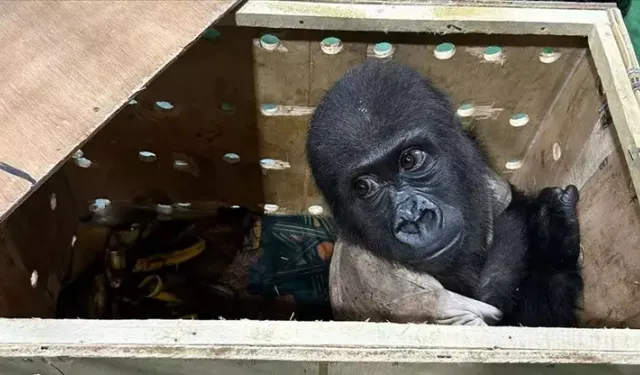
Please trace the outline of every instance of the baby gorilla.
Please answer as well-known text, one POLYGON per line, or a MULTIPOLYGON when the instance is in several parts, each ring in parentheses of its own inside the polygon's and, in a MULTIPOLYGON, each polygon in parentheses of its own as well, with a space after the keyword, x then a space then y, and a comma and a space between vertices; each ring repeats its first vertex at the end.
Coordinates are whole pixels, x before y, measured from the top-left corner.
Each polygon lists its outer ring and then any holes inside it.
POLYGON ((307 142, 308 159, 313 175, 341 230, 341 238, 348 243, 364 247, 379 257, 412 270, 432 275, 450 291, 471 297, 497 307, 505 314, 500 324, 534 326, 576 326, 575 307, 583 286, 579 263, 580 238, 576 207, 579 197, 575 187, 545 189, 535 197, 526 196, 511 186, 506 187, 512 198, 506 209, 495 193, 498 177, 490 170, 485 155, 473 135, 463 131, 453 112, 447 96, 414 70, 396 63, 369 60, 347 72, 327 93, 315 111, 310 123, 307 142))

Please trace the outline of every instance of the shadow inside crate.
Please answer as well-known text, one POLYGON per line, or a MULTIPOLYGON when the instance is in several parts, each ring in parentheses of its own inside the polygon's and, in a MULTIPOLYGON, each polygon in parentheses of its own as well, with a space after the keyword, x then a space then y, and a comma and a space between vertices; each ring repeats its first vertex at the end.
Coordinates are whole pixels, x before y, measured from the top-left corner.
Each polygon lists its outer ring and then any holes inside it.
MULTIPOLYGON (((327 220, 304 216, 261 216, 266 207, 264 187, 265 174, 260 161, 273 150, 265 133, 279 139, 283 133, 261 129, 257 109, 253 38, 259 35, 255 29, 233 29, 218 32, 211 30, 144 90, 134 97, 124 109, 76 155, 63 170, 84 213, 76 234, 71 265, 58 301, 58 318, 101 318, 295 319, 310 320, 331 318, 327 292, 327 276, 333 234, 327 220)), ((307 170, 304 165, 291 168, 296 178, 307 170)), ((306 118, 300 118, 293 126, 306 123, 306 118)), ((285 173, 280 182, 293 179, 285 173)))

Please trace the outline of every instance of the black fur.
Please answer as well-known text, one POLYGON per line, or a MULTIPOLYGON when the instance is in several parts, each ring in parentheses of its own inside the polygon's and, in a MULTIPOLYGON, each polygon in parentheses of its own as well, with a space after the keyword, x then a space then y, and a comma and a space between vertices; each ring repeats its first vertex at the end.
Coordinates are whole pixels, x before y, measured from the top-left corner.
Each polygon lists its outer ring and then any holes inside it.
POLYGON ((574 308, 582 289, 582 279, 578 262, 580 237, 576 209, 578 194, 574 187, 544 190, 536 197, 528 197, 513 189, 513 203, 492 223, 487 219, 491 210, 490 189, 486 179, 488 166, 485 155, 473 135, 463 131, 454 115, 447 96, 410 68, 391 62, 369 61, 352 69, 329 90, 315 111, 310 123, 307 144, 308 159, 315 180, 330 207, 345 240, 363 245, 379 256, 434 276, 448 289, 489 303, 504 311, 503 324, 535 326, 572 326, 576 324, 574 308), (493 245, 486 246, 486 233, 493 228, 493 245), (421 163, 403 162, 408 152, 421 163))

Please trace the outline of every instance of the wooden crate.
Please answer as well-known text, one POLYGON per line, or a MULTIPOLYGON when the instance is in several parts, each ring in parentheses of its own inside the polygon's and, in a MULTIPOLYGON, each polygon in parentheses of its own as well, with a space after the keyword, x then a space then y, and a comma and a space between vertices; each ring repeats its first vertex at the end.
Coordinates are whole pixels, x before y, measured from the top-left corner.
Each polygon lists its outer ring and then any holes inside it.
POLYGON ((346 374, 354 373, 505 374, 632 374, 640 370, 640 331, 623 327, 640 328, 640 214, 637 197, 640 180, 640 107, 627 71, 639 68, 618 11, 604 6, 555 3, 493 3, 489 1, 420 4, 414 1, 337 1, 317 2, 249 0, 215 26, 220 35, 207 28, 237 4, 237 0, 162 1, 0 2, 3 50, 0 61, 3 83, 0 87, 0 161, 12 174, 0 171, 0 314, 5 317, 42 319, 0 319, 0 372, 4 374, 132 374, 141 372, 175 374, 200 372, 346 374), (369 57, 373 43, 390 41, 395 49, 393 58, 417 68, 452 95, 454 106, 473 99, 487 114, 465 124, 476 127, 489 147, 494 169, 524 189, 573 183, 581 189, 580 215, 582 224, 586 289, 582 329, 481 328, 338 322, 184 321, 71 321, 51 319, 61 282, 77 254, 74 234, 78 217, 94 199, 128 200, 140 191, 161 190, 177 202, 212 201, 227 205, 278 205, 278 213, 300 213, 323 203, 306 167, 304 143, 307 120, 323 93, 349 67, 369 57), (334 56, 323 53, 319 41, 328 36, 340 37, 344 49, 334 56), (456 55, 447 61, 434 58, 434 47, 444 41, 456 45, 456 55), (501 46, 504 59, 496 63, 482 60, 485 47, 501 46), (266 33, 279 37, 280 45, 274 52, 263 49, 258 41, 266 33), (289 163, 283 170, 266 170, 259 165, 264 157, 289 163), (543 64, 538 57, 546 46, 561 54, 555 62, 543 64), (526 112, 530 122, 520 127, 508 125, 511 116, 526 112), (239 163, 226 163, 224 155, 231 152, 241 155, 239 163), (140 162, 140 152, 153 152, 154 162, 140 162), (277 105, 276 112, 263 113, 264 105, 277 105), (191 169, 176 168, 176 162, 188 163, 191 169))

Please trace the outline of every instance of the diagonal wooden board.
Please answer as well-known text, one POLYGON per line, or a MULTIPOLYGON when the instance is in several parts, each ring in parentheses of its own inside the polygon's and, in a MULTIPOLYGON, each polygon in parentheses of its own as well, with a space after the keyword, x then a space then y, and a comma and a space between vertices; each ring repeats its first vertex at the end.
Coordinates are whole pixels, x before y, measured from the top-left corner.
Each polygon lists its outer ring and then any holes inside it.
POLYGON ((101 128, 122 106, 179 55, 207 28, 237 4, 241 0, 175 1, 120 1, 108 0, 60 1, 43 0, 39 1, 0 1, 0 130, 0 164, 8 165, 31 176, 35 183, 0 169, 0 221, 4 219, 57 169, 79 147, 101 128))

